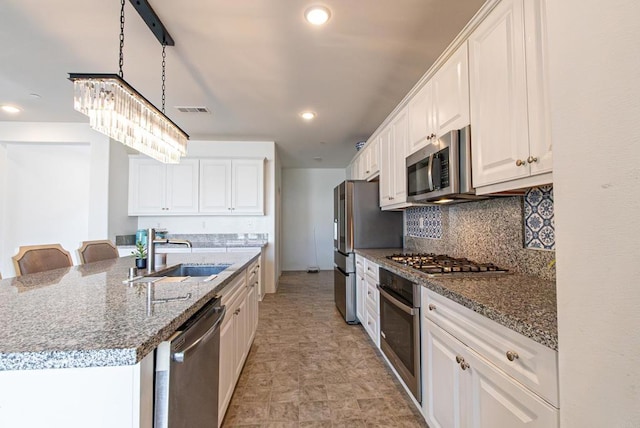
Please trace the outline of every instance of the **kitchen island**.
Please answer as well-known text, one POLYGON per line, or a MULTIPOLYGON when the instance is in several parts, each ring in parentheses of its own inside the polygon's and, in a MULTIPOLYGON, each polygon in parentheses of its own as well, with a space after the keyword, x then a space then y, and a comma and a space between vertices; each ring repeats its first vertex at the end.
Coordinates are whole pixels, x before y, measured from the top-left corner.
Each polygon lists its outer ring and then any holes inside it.
POLYGON ((188 319, 240 275, 244 275, 247 267, 260 256, 260 251, 252 250, 246 252, 234 253, 168 254, 166 264, 231 264, 209 282, 157 282, 153 284, 122 284, 134 262, 132 256, 44 272, 0 281, 0 405, 0 426, 47 426, 84 427, 88 426, 151 427, 153 399, 153 351, 161 342, 166 340, 188 319), (159 303, 148 304, 148 290, 159 303), (188 296, 185 300, 164 300, 188 296))

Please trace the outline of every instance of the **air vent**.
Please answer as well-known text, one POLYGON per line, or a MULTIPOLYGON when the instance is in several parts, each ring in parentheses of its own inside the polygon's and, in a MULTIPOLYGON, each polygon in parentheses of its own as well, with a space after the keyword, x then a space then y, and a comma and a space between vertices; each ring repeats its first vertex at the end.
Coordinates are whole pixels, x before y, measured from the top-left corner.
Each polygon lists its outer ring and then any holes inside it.
POLYGON ((201 106, 176 106, 175 108, 179 111, 185 113, 210 113, 209 109, 207 107, 201 106))

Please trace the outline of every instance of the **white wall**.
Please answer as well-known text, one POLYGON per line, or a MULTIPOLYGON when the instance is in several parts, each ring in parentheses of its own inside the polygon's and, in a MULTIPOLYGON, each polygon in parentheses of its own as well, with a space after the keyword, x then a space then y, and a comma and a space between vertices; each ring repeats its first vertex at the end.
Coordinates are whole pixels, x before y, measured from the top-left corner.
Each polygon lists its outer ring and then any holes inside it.
POLYGON ((592 427, 640 427, 640 121, 640 2, 633 0, 565 0, 547 2, 549 10, 549 58, 554 151, 554 174, 559 342, 561 428, 592 427))
POLYGON ((137 228, 159 227, 166 228, 171 233, 191 233, 195 234, 212 233, 267 233, 269 237, 269 243, 265 250, 266 254, 265 291, 269 293, 275 292, 277 284, 276 255, 278 251, 279 242, 276 238, 276 216, 275 187, 276 183, 275 142, 208 141, 189 141, 187 157, 218 157, 241 158, 266 158, 265 167, 265 216, 142 216, 138 217, 137 228))
POLYGON ((282 213, 283 217, 282 246, 283 253, 282 258, 283 270, 287 271, 296 270, 304 270, 312 266, 317 266, 324 270, 333 270, 333 189, 340 183, 345 180, 345 169, 283 169, 282 182, 282 213), (315 255, 317 247, 317 262, 315 255))
POLYGON ((109 213, 108 218, 108 239, 115 241, 115 236, 131 234, 136 233, 138 220, 137 217, 132 217, 128 216, 128 178, 129 169, 128 150, 124 145, 111 139, 109 146, 109 186, 108 209, 109 213))
POLYGON ((104 239, 107 235, 109 138, 91 130, 87 124, 0 122, 0 144, 4 147, 0 155, 1 163, 0 197, 3 201, 0 223, 2 241, 0 245, 0 271, 4 277, 14 276, 14 271, 11 259, 19 246, 59 242, 71 253, 77 263, 76 250, 84 239, 104 239))

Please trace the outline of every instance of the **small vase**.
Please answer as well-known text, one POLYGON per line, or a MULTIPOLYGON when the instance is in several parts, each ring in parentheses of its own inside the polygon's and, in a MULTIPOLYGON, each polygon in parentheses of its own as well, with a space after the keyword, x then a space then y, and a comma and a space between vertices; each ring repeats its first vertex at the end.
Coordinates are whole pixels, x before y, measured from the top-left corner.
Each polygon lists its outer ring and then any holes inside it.
POLYGON ((147 265, 147 259, 145 258, 136 258, 135 261, 136 267, 139 269, 145 269, 147 265))

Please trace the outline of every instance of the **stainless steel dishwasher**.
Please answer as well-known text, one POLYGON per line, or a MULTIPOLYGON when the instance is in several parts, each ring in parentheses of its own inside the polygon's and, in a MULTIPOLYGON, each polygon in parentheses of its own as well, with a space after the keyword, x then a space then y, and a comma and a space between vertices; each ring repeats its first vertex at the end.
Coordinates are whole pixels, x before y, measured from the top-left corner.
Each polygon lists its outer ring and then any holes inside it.
POLYGON ((183 324, 169 340, 160 344, 156 351, 154 428, 218 428, 218 405, 220 326, 226 311, 225 307, 220 305, 220 299, 214 299, 183 324))

